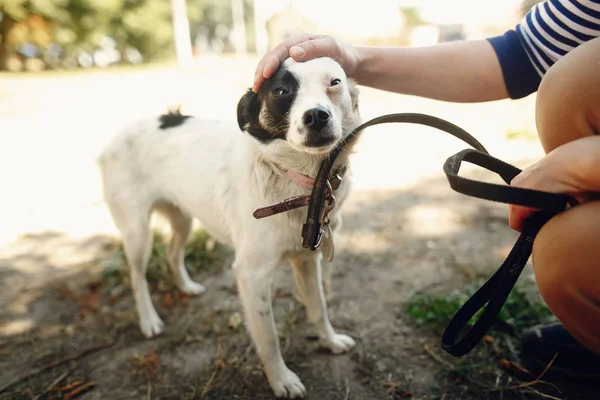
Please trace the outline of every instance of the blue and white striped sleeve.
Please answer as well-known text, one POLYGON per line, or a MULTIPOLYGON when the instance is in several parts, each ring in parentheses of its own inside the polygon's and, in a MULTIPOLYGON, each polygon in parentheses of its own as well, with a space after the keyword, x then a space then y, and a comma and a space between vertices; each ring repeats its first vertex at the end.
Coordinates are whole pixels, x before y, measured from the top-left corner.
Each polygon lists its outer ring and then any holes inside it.
POLYGON ((536 91, 543 76, 550 67, 562 57, 580 44, 600 36, 600 0, 547 0, 535 5, 515 28, 500 36, 493 37, 488 39, 497 54, 510 98, 516 99, 524 97, 536 91))

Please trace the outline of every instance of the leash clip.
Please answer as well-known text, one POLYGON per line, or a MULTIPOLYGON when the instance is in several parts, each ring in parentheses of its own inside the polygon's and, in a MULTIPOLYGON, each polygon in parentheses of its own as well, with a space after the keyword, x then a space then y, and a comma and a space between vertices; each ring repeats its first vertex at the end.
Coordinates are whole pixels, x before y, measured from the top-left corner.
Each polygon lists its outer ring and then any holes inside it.
MULTIPOLYGON (((333 187, 329 179, 326 182, 326 191, 325 198, 328 203, 324 208, 318 225, 319 229, 316 239, 315 244, 311 249, 313 251, 317 249, 321 246, 322 241, 325 231, 322 226, 328 227, 330 222, 328 215, 335 207, 336 202, 336 198, 333 194, 333 187)), ((338 180, 337 185, 341 182, 341 178, 336 174, 338 180)), ((304 243, 304 241, 301 242, 304 243)))
POLYGON ((315 250, 319 248, 321 244, 323 236, 324 236, 324 230, 321 228, 319 228, 319 232, 318 234, 316 243, 313 250, 315 250))

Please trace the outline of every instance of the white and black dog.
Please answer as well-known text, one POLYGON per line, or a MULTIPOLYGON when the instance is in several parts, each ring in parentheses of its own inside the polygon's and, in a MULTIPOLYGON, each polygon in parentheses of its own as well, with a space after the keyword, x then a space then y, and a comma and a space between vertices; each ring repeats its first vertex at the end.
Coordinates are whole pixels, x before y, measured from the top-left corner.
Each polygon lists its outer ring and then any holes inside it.
MULTIPOLYGON (((171 270, 180 289, 187 294, 205 293, 204 286, 191 280, 184 264, 184 249, 195 217, 216 240, 235 248, 234 270, 247 325, 271 387, 277 397, 304 397, 306 390, 298 376, 287 367, 282 357, 272 311, 269 274, 283 260, 289 260, 310 321, 317 331, 321 344, 335 353, 345 352, 354 346, 354 340, 348 336, 336 333, 329 320, 322 280, 321 251, 309 251, 301 247, 301 229, 306 218, 307 206, 261 219, 253 218, 254 210, 292 197, 310 194, 310 177, 315 178, 322 161, 337 143, 361 123, 358 108, 358 92, 354 83, 348 79, 340 65, 330 58, 321 58, 302 63, 287 59, 273 77, 264 83, 258 94, 248 90, 239 101, 237 108, 238 124, 195 118, 176 113, 139 121, 128 126, 109 143, 99 158, 105 199, 116 225, 122 234, 141 331, 147 338, 160 334, 164 326, 152 302, 145 275, 151 251, 150 215, 156 210, 168 218, 173 234, 168 255, 171 270)), ((335 192, 336 204, 329 216, 334 236, 341 226, 340 208, 349 191, 350 173, 346 172, 341 184, 335 192)), ((348 154, 344 151, 336 160, 333 170, 348 170, 348 154)))

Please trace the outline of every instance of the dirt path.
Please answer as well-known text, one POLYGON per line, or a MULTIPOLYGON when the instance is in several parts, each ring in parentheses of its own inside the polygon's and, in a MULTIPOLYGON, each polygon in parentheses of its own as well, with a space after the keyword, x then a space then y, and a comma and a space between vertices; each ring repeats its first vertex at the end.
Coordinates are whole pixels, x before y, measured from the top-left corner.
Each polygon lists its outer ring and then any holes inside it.
MULTIPOLYGON (((336 260, 333 284, 334 297, 328 304, 335 327, 357 339, 358 348, 348 355, 333 356, 318 349, 303 309, 294 296, 293 284, 288 268, 281 268, 276 279, 275 309, 286 360, 300 374, 310 391, 310 399, 389 399, 389 391, 414 394, 413 398, 425 398, 434 392, 437 365, 422 349, 426 342, 437 349, 434 336, 425 338, 408 322, 402 310, 402 303, 416 291, 456 287, 467 278, 486 273, 495 268, 516 236, 506 228, 504 207, 465 198, 450 192, 444 179, 437 178, 403 190, 374 190, 355 193, 346 210, 346 225, 336 260)), ((0 350, 7 354, 0 363, 3 374, 0 385, 37 366, 51 354, 68 354, 114 339, 115 346, 83 360, 74 371, 97 383, 97 387, 84 398, 113 399, 142 398, 152 389, 152 398, 196 398, 206 388, 212 387, 208 398, 272 398, 243 326, 234 331, 227 326, 231 315, 241 312, 227 253, 217 266, 201 268, 192 276, 207 286, 208 292, 200 298, 174 298, 172 305, 165 300, 165 292, 155 294, 154 301, 167 326, 165 335, 153 340, 145 340, 139 332, 132 299, 126 282, 101 284, 97 292, 85 287, 90 282, 99 282, 101 264, 72 265, 66 280, 56 273, 52 281, 32 282, 9 272, 3 282, 15 287, 32 286, 30 290, 20 293, 3 307, 3 321, 17 330, 20 321, 32 324, 30 333, 5 336, 0 350), (147 356, 154 353, 158 356, 160 380, 147 371, 147 356), (209 385, 213 372, 221 378, 209 385), (98 293, 98 298, 91 300, 88 293, 98 293)), ((56 248, 67 249, 64 241, 74 248, 109 261, 114 251, 112 239, 100 236, 78 243, 50 233, 44 236, 31 236, 26 241, 37 253, 26 250, 5 261, 9 265, 22 265, 27 262, 45 263, 50 269, 57 261, 51 259, 56 248)))

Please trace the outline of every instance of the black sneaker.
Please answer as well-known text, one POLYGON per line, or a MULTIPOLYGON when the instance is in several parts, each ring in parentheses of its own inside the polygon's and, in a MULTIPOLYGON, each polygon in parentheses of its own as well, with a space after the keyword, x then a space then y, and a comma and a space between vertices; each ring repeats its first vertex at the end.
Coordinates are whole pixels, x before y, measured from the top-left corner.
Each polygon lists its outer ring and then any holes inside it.
POLYGON ((582 379, 595 381, 600 383, 600 356, 585 347, 575 340, 559 322, 554 324, 535 326, 524 331, 522 337, 522 345, 525 366, 534 374, 539 374, 544 371, 555 355, 558 355, 545 375, 546 378, 561 377, 578 380, 582 379))

